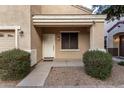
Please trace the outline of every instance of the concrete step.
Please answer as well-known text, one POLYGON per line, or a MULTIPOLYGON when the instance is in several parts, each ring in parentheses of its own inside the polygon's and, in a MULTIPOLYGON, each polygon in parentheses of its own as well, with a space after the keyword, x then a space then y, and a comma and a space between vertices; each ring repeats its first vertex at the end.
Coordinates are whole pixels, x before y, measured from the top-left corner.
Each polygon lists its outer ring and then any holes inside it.
POLYGON ((44 57, 43 61, 53 61, 54 58, 52 57, 44 57))

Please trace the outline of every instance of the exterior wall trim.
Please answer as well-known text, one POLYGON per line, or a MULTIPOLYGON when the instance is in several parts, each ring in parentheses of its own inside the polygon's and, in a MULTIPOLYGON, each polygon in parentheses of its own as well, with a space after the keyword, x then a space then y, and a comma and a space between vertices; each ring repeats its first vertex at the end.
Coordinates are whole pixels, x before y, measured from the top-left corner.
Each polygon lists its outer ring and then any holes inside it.
POLYGON ((33 25, 42 27, 53 26, 66 26, 64 25, 68 26, 72 25, 73 26, 84 26, 82 25, 87 26, 91 26, 93 23, 88 22, 90 23, 87 22, 83 23, 84 22, 80 23, 82 22, 78 23, 79 22, 71 23, 70 22, 66 23, 62 22, 64 23, 60 22, 62 23, 51 23, 53 22, 49 23, 45 22, 47 23, 37 22, 35 23, 33 23, 33 25))
POLYGON ((45 23, 49 22, 50 23, 59 23, 63 22, 68 23, 69 22, 71 23, 80 22, 78 23, 82 22, 80 23, 85 22, 94 22, 92 21, 99 22, 104 22, 104 20, 91 20, 93 19, 87 20, 75 20, 71 19, 73 20, 33 20, 34 24, 36 21, 36 23, 40 22, 45 23))
POLYGON ((121 22, 118 22, 111 27, 111 28, 107 30, 108 34, 110 32, 116 27, 120 24, 124 24, 124 21, 119 21, 121 22))
POLYGON ((1 31, 2 30, 6 30, 8 29, 12 30, 16 29, 20 29, 20 26, 0 26, 1 31))
POLYGON ((104 22, 104 20, 106 16, 104 15, 34 15, 32 18, 34 26, 35 25, 56 25, 57 22, 57 25, 61 25, 63 22, 66 26, 66 24, 75 24, 79 23, 77 24, 81 23, 82 24, 83 22, 84 25, 88 23, 89 23, 91 24, 89 25, 93 25, 91 23, 97 22, 104 22))
POLYGON ((81 50, 79 49, 60 49, 61 52, 67 52, 71 51, 72 52, 77 52, 75 51, 79 52, 81 50))
POLYGON ((18 30, 20 30, 20 26, 0 26, 0 30, 15 30, 15 48, 18 48, 18 30))
POLYGON ((36 19, 45 19, 43 20, 50 19, 103 19, 103 20, 107 17, 104 15, 97 15, 93 14, 89 15, 85 14, 87 15, 77 15, 79 14, 75 15, 44 15, 40 14, 42 15, 33 15, 33 17, 31 18, 36 19))

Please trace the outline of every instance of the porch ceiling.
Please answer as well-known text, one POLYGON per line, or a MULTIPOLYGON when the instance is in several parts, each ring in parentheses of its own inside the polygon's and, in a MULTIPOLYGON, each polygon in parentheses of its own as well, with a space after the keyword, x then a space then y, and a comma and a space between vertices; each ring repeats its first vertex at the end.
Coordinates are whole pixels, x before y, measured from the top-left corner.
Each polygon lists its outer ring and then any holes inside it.
POLYGON ((104 22, 105 16, 106 15, 33 15, 32 20, 33 20, 33 24, 37 26, 40 25, 40 26, 55 25, 91 25, 95 22, 104 22))

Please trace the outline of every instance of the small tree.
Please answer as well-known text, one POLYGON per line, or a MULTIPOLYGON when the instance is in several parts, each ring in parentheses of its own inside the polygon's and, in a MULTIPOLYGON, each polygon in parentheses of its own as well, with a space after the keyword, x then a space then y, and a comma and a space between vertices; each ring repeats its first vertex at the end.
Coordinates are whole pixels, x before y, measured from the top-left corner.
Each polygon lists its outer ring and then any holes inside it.
POLYGON ((124 15, 124 5, 93 5, 93 9, 96 9, 97 7, 97 9, 96 13, 99 14, 107 14, 106 20, 108 21, 112 21, 116 19, 118 19, 119 21, 120 17, 123 17, 124 15))

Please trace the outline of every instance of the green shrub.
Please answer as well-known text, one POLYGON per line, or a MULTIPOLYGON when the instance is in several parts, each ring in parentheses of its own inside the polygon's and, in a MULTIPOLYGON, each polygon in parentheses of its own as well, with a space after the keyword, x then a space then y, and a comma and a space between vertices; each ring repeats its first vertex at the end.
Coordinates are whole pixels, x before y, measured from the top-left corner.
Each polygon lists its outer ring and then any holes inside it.
POLYGON ((124 61, 122 61, 117 64, 123 66, 124 66, 124 61))
POLYGON ((0 79, 5 80, 18 80, 24 78, 30 71, 30 54, 28 52, 18 49, 14 49, 0 53, 0 79))
POLYGON ((84 53, 83 57, 83 61, 85 66, 85 70, 87 74, 93 77, 98 78, 102 80, 103 80, 110 76, 111 71, 112 67, 112 57, 109 53, 97 50, 91 50, 93 51, 88 51, 84 53))

